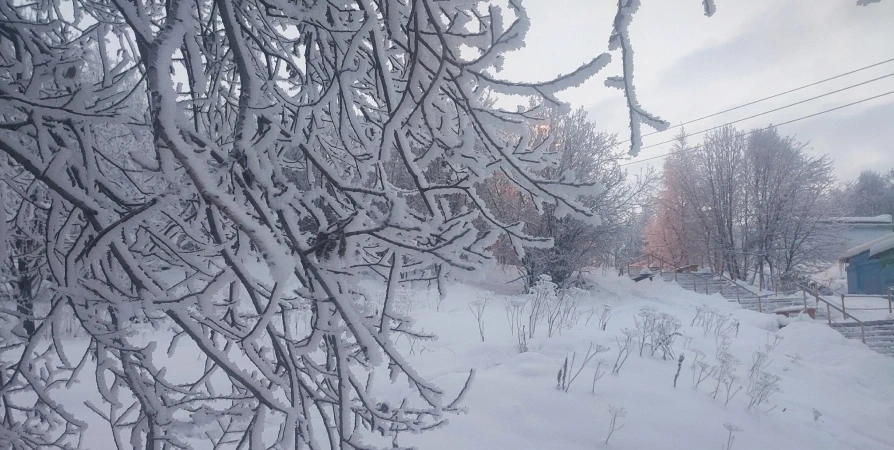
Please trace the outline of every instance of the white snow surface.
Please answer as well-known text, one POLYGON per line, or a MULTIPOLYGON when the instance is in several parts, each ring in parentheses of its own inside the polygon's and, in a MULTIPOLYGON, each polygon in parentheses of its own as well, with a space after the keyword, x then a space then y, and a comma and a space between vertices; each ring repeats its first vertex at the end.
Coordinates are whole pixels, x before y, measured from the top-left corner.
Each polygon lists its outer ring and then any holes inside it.
POLYGON ((465 401, 469 414, 453 418, 448 426, 406 440, 422 449, 699 449, 720 448, 727 438, 726 422, 744 430, 735 434, 734 449, 894 449, 894 360, 883 356, 821 324, 802 317, 779 330, 785 319, 741 309, 721 297, 696 294, 660 280, 636 282, 610 274, 593 276, 598 287, 586 301, 585 308, 602 308, 603 303, 612 306, 612 316, 605 331, 599 331, 595 320, 551 338, 540 335, 528 341, 529 352, 518 354, 515 349, 516 338, 510 335, 501 301, 493 302, 486 313, 486 343, 478 341, 476 324, 465 303, 476 296, 481 289, 459 285, 441 306, 441 313, 424 308, 417 309, 418 325, 439 335, 439 341, 410 358, 424 374, 449 392, 460 390, 469 366, 479 369, 472 389, 465 401), (690 347, 706 353, 709 364, 716 364, 714 335, 705 336, 701 328, 689 326, 698 305, 707 304, 733 316, 741 322, 739 336, 732 339, 730 352, 743 363, 736 372, 745 379, 753 352, 763 347, 774 332, 783 340, 771 353, 767 371, 779 376, 782 392, 773 395, 767 405, 749 410, 745 388, 727 404, 710 396, 715 386, 704 383, 694 390, 690 365, 694 353, 677 344, 675 350, 686 355, 677 388, 671 387, 677 362, 632 354, 617 376, 610 373, 617 351, 615 340, 623 328, 635 328, 633 318, 643 306, 677 316, 683 323, 682 334, 692 337, 690 347), (611 348, 598 356, 608 361, 608 374, 596 382, 595 396, 591 392, 595 361, 582 372, 567 394, 556 389, 556 374, 566 356, 577 350, 578 361, 591 342, 611 348), (608 405, 625 407, 624 428, 613 435, 607 447, 604 443, 610 419, 608 405), (815 422, 814 409, 822 414, 815 422))
POLYGON ((862 224, 860 223, 871 224, 892 224, 892 215, 888 214, 880 214, 882 215, 867 217, 837 217, 830 220, 833 222, 862 224))
POLYGON ((843 253, 840 257, 841 261, 846 262, 846 260, 858 255, 869 250, 869 257, 870 257, 889 250, 894 249, 894 233, 891 233, 884 236, 861 245, 852 248, 843 253))
MULTIPOLYGON (((426 433, 401 437, 400 444, 430 450, 651 449, 719 449, 728 442, 727 422, 739 428, 732 449, 894 449, 894 358, 885 357, 809 318, 788 319, 741 309, 718 295, 706 296, 657 279, 635 283, 610 271, 589 275, 594 287, 581 301, 582 310, 612 308, 606 331, 599 330, 597 314, 552 338, 546 336, 546 323, 540 326, 524 354, 516 351, 517 338, 510 334, 503 303, 517 288, 501 283, 512 275, 492 273, 484 283, 451 286, 440 306, 436 292, 414 290, 411 303, 403 306, 416 320, 416 328, 439 335, 437 342, 396 343, 417 372, 451 396, 461 389, 471 368, 478 371, 464 403, 468 413, 450 417, 449 424, 426 433), (710 378, 694 389, 691 364, 695 349, 704 353, 707 364, 717 364, 717 339, 691 323, 700 305, 708 305, 740 322, 738 336, 731 336, 728 352, 743 363, 734 370, 746 385, 752 354, 780 336, 781 342, 769 354, 770 361, 765 370, 780 377, 780 391, 758 408, 748 408, 747 385, 726 405, 723 393, 712 399, 716 381, 710 378), (634 318, 644 306, 678 317, 683 325, 673 351, 686 355, 676 389, 672 385, 678 362, 632 352, 617 376, 610 373, 617 354, 616 339, 623 329, 635 329, 634 318), (577 365, 591 343, 610 347, 584 368, 567 393, 556 389, 556 375, 565 357, 577 352, 577 365), (478 326, 467 305, 486 294, 492 298, 484 313, 485 343, 479 339, 478 326), (609 424, 609 404, 627 409, 608 445, 604 444, 609 424), (591 393, 596 360, 603 358, 606 375, 595 383, 595 393, 591 393)), ((91 424, 84 448, 108 448, 108 426, 82 404, 84 400, 98 401, 86 382, 69 388, 67 404, 71 411, 91 424)), ((196 353, 184 351, 167 358, 164 349, 171 333, 156 332, 145 335, 146 340, 157 342, 158 361, 164 361, 170 370, 185 371, 201 364, 196 353)), ((375 395, 385 399, 398 399, 410 391, 405 382, 388 384, 384 375, 375 395)), ((201 426, 196 418, 194 435, 200 439, 201 426)), ((389 446, 370 437, 370 444, 389 446)), ((87 342, 74 340, 72 346, 84 346, 87 342)), ((276 423, 270 423, 270 433, 276 433, 276 423)))

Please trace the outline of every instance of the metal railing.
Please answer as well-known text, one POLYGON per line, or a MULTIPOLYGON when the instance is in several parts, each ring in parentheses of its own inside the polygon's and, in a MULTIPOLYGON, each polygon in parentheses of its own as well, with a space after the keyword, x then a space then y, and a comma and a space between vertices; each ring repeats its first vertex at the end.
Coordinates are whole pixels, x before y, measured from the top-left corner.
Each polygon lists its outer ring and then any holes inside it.
MULTIPOLYGON (((828 326, 833 326, 832 309, 841 313, 843 320, 852 319, 861 329, 861 341, 865 344, 866 338, 864 321, 859 319, 849 312, 845 302, 845 297, 874 297, 887 299, 889 314, 894 313, 894 286, 888 288, 885 296, 863 296, 840 294, 841 298, 840 307, 822 296, 819 291, 818 286, 814 282, 812 288, 796 281, 795 286, 802 291, 803 304, 804 311, 810 311, 810 306, 808 302, 808 295, 815 299, 813 309, 814 317, 821 304, 825 304, 828 326)), ((682 272, 692 273, 692 288, 694 292, 698 292, 698 276, 691 270, 694 265, 690 264, 679 265, 669 262, 654 254, 644 254, 631 259, 627 265, 627 275, 631 275, 632 267, 644 267, 652 269, 657 267, 660 275, 666 267, 672 269, 675 281, 679 282, 677 275, 682 272), (642 265, 647 260, 648 264, 642 265)), ((712 272, 711 277, 716 277, 733 285, 735 289, 737 302, 742 304, 742 293, 743 289, 747 295, 756 297, 758 312, 763 312, 763 302, 770 295, 762 296, 760 292, 754 292, 742 286, 738 281, 731 278, 722 273, 718 274, 712 272)), ((709 294, 710 280, 706 278, 704 282, 705 294, 709 294)), ((883 308, 849 308, 853 311, 862 310, 883 310, 883 308)), ((723 294, 723 286, 720 286, 720 293, 723 294)), ((845 323, 834 321, 843 325, 845 323)), ((777 298, 779 293, 774 294, 777 298)))
POLYGON ((654 267, 654 261, 658 261, 659 274, 663 273, 664 267, 667 266, 673 268, 674 277, 674 281, 677 281, 677 273, 689 266, 678 266, 650 253, 648 254, 644 254, 631 259, 627 264, 627 273, 630 277, 632 267, 641 267, 635 264, 636 263, 648 258, 649 264, 643 267, 650 269, 654 267))
MULTIPOLYGON (((704 256, 700 264, 687 264, 679 265, 669 262, 658 256, 653 254, 644 254, 631 259, 627 265, 627 273, 629 277, 633 267, 645 267, 651 269, 657 267, 660 273, 664 273, 664 268, 669 267, 673 269, 674 281, 679 282, 678 273, 689 273, 693 275, 692 280, 692 291, 699 292, 698 280, 699 276, 692 270, 695 267, 704 266, 704 256), (638 264, 648 260, 648 264, 642 266, 638 264), (659 262, 656 267, 655 261, 659 262)), ((743 287, 738 282, 720 273, 719 278, 732 283, 735 290, 737 303, 742 304, 743 290, 746 295, 752 295, 757 298, 758 308, 758 312, 763 312, 763 299, 760 293, 752 292, 743 287)), ((711 279, 708 277, 704 277, 704 294, 710 295, 710 285, 711 279)), ((720 290, 721 296, 723 293, 723 287, 721 286, 720 290)), ((717 276, 713 271, 710 276, 717 276)))
MULTIPOLYGON (((824 303, 826 306, 828 326, 833 327, 833 322, 831 310, 834 309, 842 313, 842 317, 845 321, 849 317, 860 326, 861 340, 865 345, 866 341, 865 326, 864 322, 846 311, 844 304, 844 296, 842 293, 842 307, 840 308, 820 295, 816 286, 811 287, 798 283, 798 287, 805 293, 805 306, 807 293, 808 293, 814 297, 816 301, 816 307, 819 308, 820 302, 824 303)), ((891 292, 889 289, 889 295, 891 292)), ((835 321, 838 323, 845 324, 835 321)))

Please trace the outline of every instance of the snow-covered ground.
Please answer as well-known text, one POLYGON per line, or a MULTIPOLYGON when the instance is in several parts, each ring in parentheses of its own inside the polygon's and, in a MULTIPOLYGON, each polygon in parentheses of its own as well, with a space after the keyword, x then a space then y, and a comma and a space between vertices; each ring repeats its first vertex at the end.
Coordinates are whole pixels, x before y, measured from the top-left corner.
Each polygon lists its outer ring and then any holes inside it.
POLYGON ((779 318, 741 309, 718 296, 703 296, 662 281, 634 283, 626 278, 602 274, 591 277, 598 288, 583 300, 585 309, 610 305, 613 311, 605 331, 600 331, 595 318, 549 339, 543 329, 527 342, 528 352, 517 353, 517 338, 511 335, 502 300, 498 295, 485 311, 485 343, 480 342, 476 322, 467 305, 482 293, 479 287, 455 286, 438 311, 422 304, 413 310, 418 326, 439 335, 438 343, 415 346, 411 361, 427 376, 446 390, 459 391, 471 366, 478 370, 466 403, 468 414, 453 418, 447 427, 403 440, 424 449, 709 449, 726 448, 729 432, 723 425, 730 424, 742 430, 734 433, 733 449, 894 449, 894 359, 884 357, 818 323, 796 320, 779 330, 779 318), (616 376, 610 373, 618 352, 616 341, 623 329, 635 329, 634 318, 644 306, 678 317, 684 326, 673 350, 686 356, 676 388, 672 386, 678 362, 650 356, 640 357, 636 349, 616 376), (717 337, 691 324, 697 307, 705 303, 741 323, 737 337, 731 335, 729 352, 742 363, 735 370, 742 388, 727 405, 724 388, 712 399, 717 381, 709 377, 695 389, 691 365, 696 350, 704 352, 707 365, 717 365, 717 337), (749 408, 748 373, 754 352, 775 341, 777 336, 782 339, 770 353, 766 371, 779 377, 780 392, 773 394, 764 405, 749 408), (577 363, 592 342, 610 348, 588 364, 566 393, 556 389, 556 376, 566 357, 577 351, 577 363), (626 416, 617 420, 624 426, 604 445, 610 422, 609 405, 626 408, 626 416), (598 358, 606 360, 602 366, 608 373, 592 385, 598 358))
MULTIPOLYGON (((419 372, 450 395, 460 391, 472 368, 477 371, 464 403, 468 413, 451 417, 448 425, 423 434, 402 436, 399 443, 429 450, 554 449, 726 449, 730 433, 725 425, 736 428, 731 449, 894 449, 894 359, 874 353, 858 342, 849 340, 822 324, 800 319, 791 320, 741 309, 717 295, 708 297, 659 280, 638 283, 610 272, 589 275, 594 289, 581 297, 580 311, 597 311, 591 318, 585 313, 576 325, 547 338, 547 324, 541 324, 523 352, 518 351, 518 337, 510 332, 504 301, 518 298, 519 285, 503 283, 512 273, 492 273, 485 282, 453 285, 441 302, 433 292, 412 291, 399 306, 416 318, 416 328, 439 335, 436 342, 411 342, 401 339, 398 345, 419 372), (676 317, 682 325, 673 345, 674 356, 685 355, 676 389, 673 385, 678 361, 634 349, 617 375, 611 373, 618 354, 617 338, 623 340, 622 329, 635 330, 634 318, 645 308, 676 317), (765 351, 769 357, 763 371, 779 377, 778 389, 763 403, 749 407, 749 368, 756 351, 765 351), (693 363, 699 351, 706 370, 719 365, 718 346, 728 345, 727 353, 741 363, 732 367, 737 378, 730 386, 735 393, 727 404, 727 390, 710 376, 693 386, 702 369, 693 363), (566 393, 557 389, 557 374, 566 358, 577 352, 570 375, 574 376, 590 344, 608 347, 583 368, 566 393), (715 309, 706 314, 725 319, 724 335, 692 322, 704 304, 715 309), (484 343, 468 303, 491 297, 483 315, 484 343), (625 408, 609 443, 605 444, 611 418, 608 407, 625 408), (600 329, 598 313, 610 305, 612 313, 604 331, 600 329), (592 382, 599 359, 604 376, 592 382)), ((91 423, 84 448, 108 448, 108 427, 83 402, 89 400, 100 404, 86 382, 69 389, 66 405, 76 416, 91 423)), ((165 351, 170 332, 146 333, 144 343, 158 342, 157 358, 171 373, 201 364, 197 351, 187 345, 170 358, 165 351)), ((376 396, 399 399, 407 390, 406 383, 381 384, 376 396)), ((198 418, 178 417, 186 435, 202 436, 198 418)), ((77 347, 87 344, 76 339, 70 343, 77 347)))

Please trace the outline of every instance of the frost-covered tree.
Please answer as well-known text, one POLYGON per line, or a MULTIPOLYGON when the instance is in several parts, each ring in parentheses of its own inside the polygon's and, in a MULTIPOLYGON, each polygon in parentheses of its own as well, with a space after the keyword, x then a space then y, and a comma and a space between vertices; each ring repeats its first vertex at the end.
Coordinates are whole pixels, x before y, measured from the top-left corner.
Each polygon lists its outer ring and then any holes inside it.
POLYGON ((681 266, 697 262, 706 251, 706 240, 701 238, 706 234, 698 220, 694 204, 685 194, 685 175, 689 169, 685 165, 691 160, 682 158, 683 152, 691 150, 685 135, 681 133, 674 145, 671 153, 664 161, 660 185, 649 217, 643 231, 643 237, 646 252, 655 255, 676 266, 681 266))
POLYGON ((554 214, 554 207, 538 208, 531 198, 510 184, 505 177, 495 176, 482 185, 482 195, 497 217, 503 221, 524 223, 524 231, 534 236, 552 240, 552 245, 542 248, 527 249, 523 257, 510 261, 522 271, 526 286, 530 288, 546 273, 556 284, 563 285, 576 273, 589 266, 604 264, 614 266, 636 244, 629 239, 629 230, 637 228, 648 189, 653 177, 652 172, 647 172, 635 177, 630 176, 619 164, 626 156, 626 152, 619 147, 614 136, 596 131, 594 124, 588 121, 586 112, 582 108, 566 115, 552 110, 545 117, 547 125, 540 128, 539 140, 552 139, 547 152, 556 156, 554 164, 539 170, 538 175, 545 179, 563 181, 574 179, 595 184, 599 187, 583 198, 584 205, 601 219, 595 224, 572 217, 561 217, 554 214))
POLYGON ((846 200, 848 204, 848 213, 855 216, 874 216, 882 214, 894 214, 894 170, 884 174, 873 170, 863 170, 857 179, 847 185, 846 190, 846 200))
MULTIPOLYGON (((74 447, 89 423, 60 401, 66 389, 78 386, 117 448, 192 448, 199 439, 216 448, 399 448, 398 435, 437 427, 459 408, 463 392, 446 393, 417 374, 393 345, 397 336, 424 337, 392 306, 399 284, 472 272, 491 259, 490 247, 501 234, 518 251, 547 244, 545 239, 527 234, 520 223, 501 222, 485 205, 478 191, 480 183, 497 173, 541 209, 592 224, 597 216, 584 200, 595 184, 572 177, 550 180, 539 173, 551 164, 550 139, 538 140, 531 134, 546 107, 561 107, 555 94, 594 75, 610 61, 604 53, 570 74, 543 83, 515 83, 496 76, 505 52, 521 48, 530 20, 517 1, 502 7, 476 1, 448 0, 290 2, 278 0, 131 1, 127 0, 49 0, 0 4, 0 170, 11 178, 4 192, 4 242, 14 242, 4 260, 4 288, 21 286, 7 261, 28 254, 30 271, 39 266, 45 313, 4 307, 0 364, 0 448, 74 447), (60 339, 58 323, 73 315, 89 338, 89 346, 70 346, 60 339), (402 398, 376 398, 383 370, 406 386, 402 398), (536 107, 502 109, 488 95, 533 97, 536 107), (360 280, 378 277, 387 288, 383 298, 364 291, 360 280), (146 344, 138 335, 151 326, 161 331, 146 344)), ((622 72, 607 83, 624 91, 630 109, 632 152, 637 152, 641 122, 660 129, 665 124, 644 111, 635 97, 629 25, 639 1, 621 0, 608 46, 622 58, 622 72)))
POLYGON ((732 277, 767 286, 777 282, 788 287, 802 272, 814 271, 827 258, 830 250, 839 244, 834 230, 827 225, 840 212, 832 200, 835 180, 828 157, 811 157, 804 152, 805 146, 771 128, 744 133, 728 126, 707 133, 703 143, 697 146, 687 146, 684 135, 665 165, 664 185, 659 197, 658 214, 647 229, 648 248, 684 264, 699 263, 705 256, 717 271, 726 272, 732 277))

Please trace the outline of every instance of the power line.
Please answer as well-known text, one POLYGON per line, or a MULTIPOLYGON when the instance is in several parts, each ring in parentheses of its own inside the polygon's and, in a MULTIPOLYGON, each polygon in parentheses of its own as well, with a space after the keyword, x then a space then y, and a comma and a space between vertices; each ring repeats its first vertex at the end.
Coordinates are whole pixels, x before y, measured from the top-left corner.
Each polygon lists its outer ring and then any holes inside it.
MULTIPOLYGON (((687 121, 677 125, 672 126, 667 129, 660 131, 655 131, 642 135, 643 137, 667 131, 722 114, 736 110, 800 90, 814 86, 862 71, 888 63, 894 62, 894 57, 883 61, 859 68, 818 81, 804 85, 782 92, 775 94, 756 100, 734 107, 701 117, 687 121)), ((629 140, 619 142, 622 143, 630 142, 629 140)))
MULTIPOLYGON (((705 133, 716 129, 775 112, 805 103, 844 91, 857 87, 893 76, 894 72, 889 74, 849 86, 833 91, 822 94, 803 100, 749 116, 706 129, 691 133, 687 133, 687 136, 693 136, 705 133)), ((673 142, 677 139, 670 139, 661 142, 641 147, 642 150, 673 142)))
MULTIPOLYGON (((735 135, 738 137, 748 135, 760 131, 762 131, 780 126, 789 124, 841 109, 875 99, 889 95, 894 94, 894 90, 870 97, 850 103, 829 109, 815 113, 762 128, 752 130, 735 135)), ((662 158, 669 156, 672 153, 670 152, 664 154, 625 163, 619 164, 619 166, 625 166, 639 163, 651 160, 662 158)))

